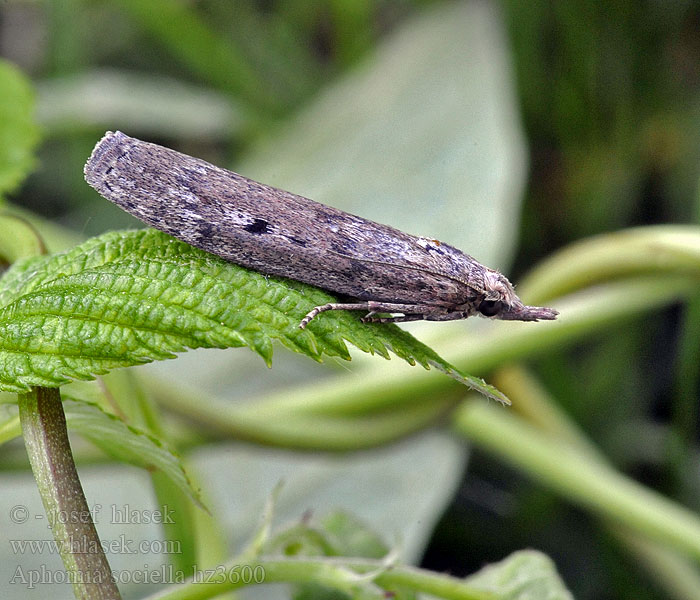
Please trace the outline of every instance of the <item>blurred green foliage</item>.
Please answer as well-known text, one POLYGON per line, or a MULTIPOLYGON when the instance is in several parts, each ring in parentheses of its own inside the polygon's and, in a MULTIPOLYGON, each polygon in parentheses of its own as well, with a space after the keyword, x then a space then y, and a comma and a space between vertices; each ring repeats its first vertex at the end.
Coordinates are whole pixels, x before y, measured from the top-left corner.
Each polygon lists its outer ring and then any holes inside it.
MULTIPOLYGON (((358 68, 392 30, 439 2, 329 0, 325 2, 203 0, 198 2, 118 0, 101 2, 47 0, 4 3, 0 9, 1 53, 36 81, 39 92, 38 111, 44 128, 41 166, 12 201, 87 234, 130 223, 124 215, 109 208, 84 210, 95 198, 81 179, 83 161, 105 128, 129 127, 128 96, 153 113, 139 125, 157 141, 171 142, 168 120, 176 122, 180 149, 218 162, 233 162, 274 132, 334 80, 358 68), (169 84, 179 105, 150 103, 169 84), (66 81, 74 96, 65 106, 57 100, 66 81), (88 115, 91 105, 105 106, 105 95, 115 101, 114 107, 88 115)), ((686 0, 674 2, 504 0, 497 4, 509 41, 520 110, 530 154, 530 177, 521 219, 514 273, 520 274, 554 250, 587 236, 637 225, 697 222, 700 218, 700 4, 686 0)), ((535 368, 544 385, 617 468, 696 511, 700 509, 698 469, 699 302, 650 314, 633 323, 621 323, 571 348, 541 357, 535 368)), ((432 568, 464 575, 523 546, 537 547, 552 557, 577 598, 665 598, 668 588, 652 588, 613 536, 594 521, 484 452, 476 452, 459 495, 437 529, 424 563, 432 568)), ((19 135, 31 149, 36 132, 19 135)), ((11 188, 17 178, 14 174, 2 190, 11 188)), ((18 158, 29 169, 25 155, 18 158)))
POLYGON ((698 219, 697 187, 700 158, 698 87, 700 82, 698 30, 700 19, 697 2, 668 3, 582 0, 573 2, 519 2, 506 0, 503 4, 512 44, 523 117, 530 142, 533 165, 529 198, 535 215, 543 216, 525 230, 525 243, 546 252, 571 240, 624 226, 662 222, 685 222, 698 219))

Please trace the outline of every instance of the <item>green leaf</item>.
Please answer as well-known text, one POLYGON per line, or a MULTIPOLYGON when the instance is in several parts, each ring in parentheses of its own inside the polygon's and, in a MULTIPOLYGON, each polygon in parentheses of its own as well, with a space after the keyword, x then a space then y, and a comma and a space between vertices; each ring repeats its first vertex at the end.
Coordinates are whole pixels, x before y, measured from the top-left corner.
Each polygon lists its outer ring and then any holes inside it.
POLYGON ((44 254, 46 250, 40 235, 34 226, 26 220, 16 215, 2 214, 0 217, 0 263, 5 263, 10 264, 15 262, 19 259, 44 254))
POLYGON ((265 544, 263 553, 268 555, 303 556, 351 556, 382 559, 389 553, 390 549, 376 532, 347 512, 338 509, 318 520, 296 523, 274 535, 265 544))
POLYGON ((280 97, 273 94, 264 79, 234 41, 213 31, 200 17, 197 12, 187 5, 163 0, 152 0, 147 3, 136 0, 119 0, 116 4, 120 9, 130 14, 136 24, 152 35, 186 66, 213 85, 230 92, 249 104, 249 108, 277 110, 280 103, 280 97))
POLYGON ((223 93, 152 73, 144 74, 114 69, 95 69, 51 78, 37 83, 37 115, 39 120, 52 134, 85 130, 92 132, 98 129, 122 129, 156 137, 177 137, 214 140, 229 139, 233 132, 240 132, 244 124, 242 112, 223 93))
POLYGON ((145 431, 125 424, 121 419, 104 411, 99 405, 89 402, 64 399, 63 404, 67 422, 72 431, 76 431, 96 445, 112 458, 144 468, 150 471, 158 471, 164 474, 168 479, 197 503, 201 505, 198 491, 193 488, 181 462, 179 457, 166 447, 156 438, 145 431))
POLYGON ((21 260, 0 280, 0 390, 25 391, 35 385, 54 387, 75 379, 89 379, 112 369, 168 358, 188 348, 248 346, 270 364, 275 339, 288 348, 320 361, 326 356, 350 359, 345 340, 364 351, 389 358, 389 350, 412 365, 435 366, 449 376, 503 403, 508 399, 481 380, 461 373, 396 325, 362 324, 355 314, 335 310, 314 319, 305 331, 297 327, 305 314, 315 306, 335 300, 325 292, 297 282, 269 277, 224 261, 155 230, 121 232, 111 232, 92 239, 64 253, 21 260))
POLYGON ((384 542, 379 535, 364 523, 354 516, 342 510, 336 510, 321 519, 322 527, 328 536, 336 555, 349 556, 356 556, 381 559, 389 553, 390 549, 384 542))
POLYGON ((33 118, 34 96, 29 83, 17 68, 5 61, 0 60, 0 90, 2 90, 2 102, 0 102, 0 196, 15 189, 35 164, 33 150, 39 138, 39 130, 33 118))
POLYGON ((573 600, 573 596, 567 589, 559 576, 551 559, 538 551, 528 550, 514 553, 502 561, 488 566, 466 579, 468 583, 494 593, 500 600, 537 600, 545 598, 549 600, 573 600))
MULTIPOLYGON (((396 557, 390 554, 390 548, 385 544, 380 535, 358 519, 346 512, 338 510, 318 520, 305 520, 276 533, 265 544, 262 554, 268 556, 308 557, 312 556, 329 557, 338 557, 340 562, 350 557, 371 558, 379 560, 372 572, 354 575, 359 581, 373 582, 377 574, 385 572, 395 566, 396 557)), ((313 582, 307 581, 293 586, 292 598, 295 600, 330 599, 339 597, 336 591, 313 582)), ((415 593, 408 587, 391 585, 391 597, 400 600, 415 599, 415 593)))

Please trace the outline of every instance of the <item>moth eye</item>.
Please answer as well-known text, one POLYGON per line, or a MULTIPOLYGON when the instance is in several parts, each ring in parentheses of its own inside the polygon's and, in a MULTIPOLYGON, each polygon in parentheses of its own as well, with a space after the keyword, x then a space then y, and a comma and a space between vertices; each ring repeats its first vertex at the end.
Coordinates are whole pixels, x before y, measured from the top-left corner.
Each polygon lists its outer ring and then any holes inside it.
POLYGON ((481 314, 487 317, 491 317, 497 315, 501 310, 502 306, 501 302, 493 300, 483 300, 479 305, 477 309, 481 314))

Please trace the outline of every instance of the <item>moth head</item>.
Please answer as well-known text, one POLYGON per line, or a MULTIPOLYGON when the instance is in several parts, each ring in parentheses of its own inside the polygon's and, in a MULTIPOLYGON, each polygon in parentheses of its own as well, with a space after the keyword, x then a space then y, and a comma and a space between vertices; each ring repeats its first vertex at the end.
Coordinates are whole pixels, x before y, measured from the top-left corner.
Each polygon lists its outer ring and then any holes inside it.
POLYGON ((507 320, 519 320, 524 321, 551 320, 556 319, 558 312, 550 308, 524 305, 515 292, 514 288, 507 278, 497 271, 488 269, 484 272, 483 291, 483 296, 476 301, 476 312, 485 317, 507 320))

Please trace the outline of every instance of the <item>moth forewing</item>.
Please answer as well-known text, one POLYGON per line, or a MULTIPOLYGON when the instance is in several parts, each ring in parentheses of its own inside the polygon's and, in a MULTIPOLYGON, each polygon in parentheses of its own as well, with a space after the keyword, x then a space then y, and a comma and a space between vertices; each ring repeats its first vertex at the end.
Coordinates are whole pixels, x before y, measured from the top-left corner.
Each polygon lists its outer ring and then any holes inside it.
POLYGON ((249 179, 196 158, 116 132, 107 132, 96 146, 85 166, 85 179, 99 193, 145 223, 217 256, 264 273, 290 278, 356 299, 353 303, 332 303, 312 309, 299 325, 303 328, 320 313, 330 310, 363 310, 367 321, 454 320, 477 314, 494 318, 527 321, 556 319, 556 310, 523 305, 507 278, 454 247, 429 238, 415 236, 249 179), (392 313, 387 318, 376 313, 392 313))

